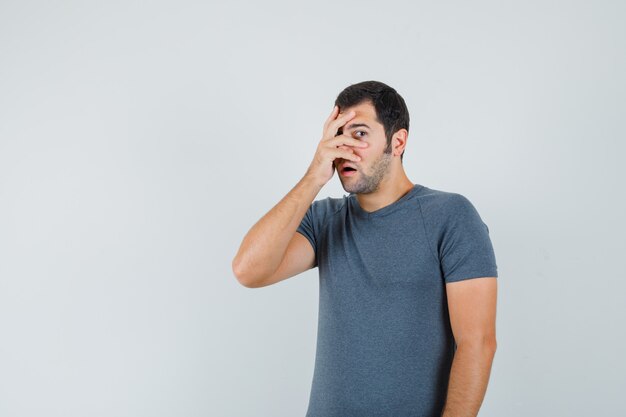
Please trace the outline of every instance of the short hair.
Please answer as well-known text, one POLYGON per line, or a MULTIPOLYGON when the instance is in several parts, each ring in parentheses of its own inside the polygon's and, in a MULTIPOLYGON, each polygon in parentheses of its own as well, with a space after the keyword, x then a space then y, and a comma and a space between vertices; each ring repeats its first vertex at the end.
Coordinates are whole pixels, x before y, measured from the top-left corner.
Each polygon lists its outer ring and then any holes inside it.
MULTIPOLYGON (((391 140, 394 133, 403 128, 409 131, 409 113, 405 101, 395 89, 381 82, 380 81, 365 81, 348 86, 339 94, 335 101, 335 105, 339 106, 339 111, 366 102, 370 102, 375 109, 377 121, 383 125, 387 142, 387 147, 384 152, 391 152, 391 140)), ((402 162, 404 150, 401 155, 401 162, 402 162)))

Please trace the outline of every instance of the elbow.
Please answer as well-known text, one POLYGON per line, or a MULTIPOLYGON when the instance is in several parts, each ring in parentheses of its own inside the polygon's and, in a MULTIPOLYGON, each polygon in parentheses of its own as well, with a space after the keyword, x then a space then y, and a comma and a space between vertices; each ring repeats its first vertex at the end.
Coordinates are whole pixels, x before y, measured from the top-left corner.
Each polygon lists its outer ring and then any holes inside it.
POLYGON ((482 337, 478 336, 476 337, 470 337, 460 340, 457 344, 457 348, 461 348, 470 350, 475 351, 488 352, 494 356, 497 348, 497 342, 494 336, 484 336, 482 337))
POLYGON ((233 274, 237 280, 240 284, 246 287, 248 287, 248 281, 246 277, 245 271, 243 267, 241 262, 236 257, 232 260, 231 265, 231 267, 233 274))
POLYGON ((485 351, 490 352, 494 356, 497 348, 497 342, 495 338, 495 336, 491 335, 492 336, 484 337, 482 340, 482 346, 485 351))
POLYGON ((492 351, 494 355, 497 348, 497 342, 495 336, 491 335, 492 336, 486 337, 483 340, 483 344, 487 350, 492 351))
POLYGON ((260 286, 256 284, 256 281, 249 273, 244 266, 242 262, 235 257, 231 264, 232 271, 239 284, 247 288, 257 288, 260 286))

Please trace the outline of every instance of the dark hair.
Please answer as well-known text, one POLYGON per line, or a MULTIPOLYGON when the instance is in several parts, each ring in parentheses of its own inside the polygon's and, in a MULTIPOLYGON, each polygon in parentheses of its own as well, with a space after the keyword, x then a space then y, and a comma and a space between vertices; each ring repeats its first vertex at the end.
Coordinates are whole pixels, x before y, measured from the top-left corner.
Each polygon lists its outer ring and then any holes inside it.
MULTIPOLYGON (((347 108, 358 105, 364 102, 369 102, 374 106, 376 114, 377 121, 383 125, 387 142, 387 147, 384 152, 391 152, 391 139, 394 133, 403 128, 409 131, 409 114, 405 101, 395 89, 381 82, 375 81, 365 81, 348 86, 339 94, 335 101, 335 105, 339 106, 340 111, 347 108)), ((401 162, 403 157, 404 150, 401 155, 401 162)))

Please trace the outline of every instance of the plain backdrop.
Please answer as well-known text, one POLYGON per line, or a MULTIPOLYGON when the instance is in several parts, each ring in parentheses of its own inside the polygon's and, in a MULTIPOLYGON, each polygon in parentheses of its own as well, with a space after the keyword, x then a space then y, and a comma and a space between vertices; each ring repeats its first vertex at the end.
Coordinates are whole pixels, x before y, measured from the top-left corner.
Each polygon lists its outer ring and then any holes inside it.
MULTIPOLYGON (((296 184, 308 167, 337 94, 348 85, 367 80, 385 81, 404 97, 412 117, 403 167, 413 182, 467 196, 490 229, 499 271, 497 323, 498 349, 480 416, 600 416, 626 413, 622 393, 626 383, 623 330, 626 314, 624 159, 626 132, 626 7, 623 1, 443 1, 256 2, 0 1, 0 415, 9 417, 138 416, 304 416, 310 391, 316 345, 318 289, 317 268, 267 288, 249 289, 238 284, 230 265, 246 231, 296 184)), ((346 195, 335 175, 316 198, 346 195)))

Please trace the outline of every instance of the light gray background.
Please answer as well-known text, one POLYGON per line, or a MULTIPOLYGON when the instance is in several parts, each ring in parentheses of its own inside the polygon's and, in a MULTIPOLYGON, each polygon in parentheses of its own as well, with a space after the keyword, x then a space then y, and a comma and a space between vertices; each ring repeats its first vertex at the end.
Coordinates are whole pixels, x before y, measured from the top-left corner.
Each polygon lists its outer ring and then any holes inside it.
MULTIPOLYGON (((411 127, 403 165, 413 182, 468 196, 489 226, 499 268, 498 349, 480 416, 583 416, 623 414, 625 291, 624 153, 626 96, 626 7, 622 1, 341 2, 235 2, 228 5, 209 2, 133 2, 0 1, 0 416, 303 416, 307 405, 315 356, 318 284, 317 269, 269 287, 249 290, 236 282, 230 263, 246 231, 296 184, 308 167, 337 94, 349 84, 372 79, 388 83, 403 95, 411 112, 411 127)), ((345 195, 336 176, 317 197, 345 195)))

